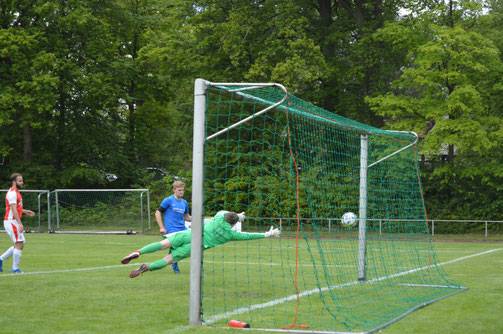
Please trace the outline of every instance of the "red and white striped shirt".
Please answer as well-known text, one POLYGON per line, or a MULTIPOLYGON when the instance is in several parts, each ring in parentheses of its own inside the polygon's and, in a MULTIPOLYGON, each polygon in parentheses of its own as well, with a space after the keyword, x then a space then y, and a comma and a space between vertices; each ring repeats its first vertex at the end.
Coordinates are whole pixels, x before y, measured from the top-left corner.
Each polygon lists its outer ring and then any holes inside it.
POLYGON ((21 218, 23 209, 23 206, 22 197, 20 193, 16 188, 12 187, 11 187, 8 192, 7 191, 5 202, 6 200, 6 213, 4 219, 5 220, 15 220, 14 214, 11 209, 11 204, 16 204, 16 209, 19 215, 19 218, 21 218))

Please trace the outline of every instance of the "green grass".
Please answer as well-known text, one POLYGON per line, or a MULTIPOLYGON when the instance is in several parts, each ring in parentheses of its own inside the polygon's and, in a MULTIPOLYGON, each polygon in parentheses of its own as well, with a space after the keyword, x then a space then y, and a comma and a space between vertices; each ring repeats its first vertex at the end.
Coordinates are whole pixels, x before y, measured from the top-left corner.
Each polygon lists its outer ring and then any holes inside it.
MULTIPOLYGON (((122 266, 119 261, 128 252, 160 239, 156 236, 28 234, 21 264, 24 275, 10 275, 11 258, 4 262, 4 273, 0 274, 0 333, 215 333, 233 333, 226 329, 204 327, 192 328, 188 326, 189 298, 189 260, 180 262, 181 274, 175 276, 170 267, 163 270, 148 273, 135 279, 130 279, 127 274, 139 264, 122 266)), ((383 333, 502 333, 503 285, 503 250, 447 264, 443 267, 454 281, 468 287, 467 291, 434 303, 416 311, 381 331, 383 333)), ((435 246, 439 261, 444 262, 489 250, 503 248, 502 243, 436 242, 435 246)), ((6 234, 0 234, 0 253, 12 245, 6 234)), ((163 253, 143 255, 142 261, 151 262, 162 257, 163 253)), ((257 331, 246 331, 246 333, 265 333, 257 331)))
POLYGON ((434 241, 457 241, 478 242, 503 242, 503 234, 499 233, 489 233, 487 237, 482 233, 469 233, 465 234, 437 234, 432 237, 434 241))

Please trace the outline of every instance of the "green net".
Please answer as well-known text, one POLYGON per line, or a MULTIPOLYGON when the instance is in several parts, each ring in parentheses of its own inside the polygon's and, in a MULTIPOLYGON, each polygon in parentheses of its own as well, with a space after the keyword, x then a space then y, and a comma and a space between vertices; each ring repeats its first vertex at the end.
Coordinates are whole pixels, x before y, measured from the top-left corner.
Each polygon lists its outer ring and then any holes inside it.
POLYGON ((252 327, 276 330, 289 329, 312 331, 372 331, 386 325, 419 306, 463 290, 440 267, 428 234, 428 226, 422 195, 413 134, 381 130, 336 115, 285 93, 278 87, 248 87, 220 85, 210 85, 207 89, 204 200, 204 213, 208 218, 223 209, 238 212, 246 212, 247 218, 241 227, 243 232, 266 232, 272 225, 282 230, 281 237, 242 242, 233 242, 207 250, 203 253, 202 310, 204 323, 215 326, 228 326, 230 319, 248 322, 252 327), (340 221, 345 212, 353 212, 361 218, 354 226, 345 226, 340 221), (366 156, 366 167, 362 169, 362 156, 366 156))

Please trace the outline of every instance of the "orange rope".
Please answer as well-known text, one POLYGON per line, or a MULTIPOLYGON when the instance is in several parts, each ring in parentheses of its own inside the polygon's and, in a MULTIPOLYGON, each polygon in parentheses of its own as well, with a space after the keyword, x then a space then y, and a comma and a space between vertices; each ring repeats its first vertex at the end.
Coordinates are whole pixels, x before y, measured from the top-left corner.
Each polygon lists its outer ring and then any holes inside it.
MULTIPOLYGON (((296 243, 296 255, 295 278, 295 286, 297 294, 297 302, 294 322, 290 325, 282 327, 282 329, 290 329, 294 327, 305 328, 309 328, 311 325, 297 325, 299 305, 300 301, 300 295, 298 287, 297 279, 298 269, 298 247, 299 243, 300 221, 300 213, 299 190, 299 172, 298 167, 291 147, 290 132, 290 128, 287 124, 287 133, 289 148, 290 153, 294 163, 296 171, 296 191, 297 213, 297 220, 296 243)), ((419 170, 417 166, 417 161, 416 150, 417 146, 414 147, 416 170, 418 178, 421 196, 425 213, 426 221, 428 228, 428 221, 426 209, 424 205, 424 201, 419 174, 419 170)), ((327 117, 320 115, 302 107, 296 105, 288 101, 288 105, 292 105, 304 110, 310 113, 323 118, 328 119, 327 117)), ((341 122, 330 119, 332 121, 338 123, 343 124, 349 127, 356 128, 368 134, 368 131, 362 128, 354 126, 341 122)), ((383 137, 399 142, 406 142, 402 140, 380 134, 375 134, 378 136, 383 137)), ((430 263, 431 265, 430 247, 428 247, 428 251, 430 263)), ((287 111, 287 118, 288 116, 288 109, 287 111)), ((429 244, 429 237, 428 239, 428 246, 429 244)))
MULTIPOLYGON (((295 287, 297 295, 297 302, 294 322, 290 325, 282 327, 282 329, 289 329, 295 327, 305 328, 309 328, 309 325, 296 325, 297 320, 300 300, 300 295, 297 281, 298 267, 298 249, 299 243, 300 221, 300 213, 299 190, 299 172, 298 168, 293 152, 291 148, 290 133, 290 128, 287 124, 287 130, 289 149, 292 158, 295 166, 296 172, 296 191, 297 213, 297 220, 296 243, 296 254, 295 277, 295 287)), ((287 116, 288 118, 288 111, 287 116)))

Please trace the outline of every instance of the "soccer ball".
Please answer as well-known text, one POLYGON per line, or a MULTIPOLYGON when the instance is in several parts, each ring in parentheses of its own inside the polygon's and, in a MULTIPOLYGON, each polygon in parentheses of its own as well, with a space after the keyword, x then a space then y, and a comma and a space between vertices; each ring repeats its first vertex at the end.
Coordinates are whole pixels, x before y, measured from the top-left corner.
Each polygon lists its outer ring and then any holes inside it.
POLYGON ((345 212, 341 219, 342 226, 343 225, 349 227, 355 225, 357 221, 357 217, 354 213, 350 212, 345 212))

